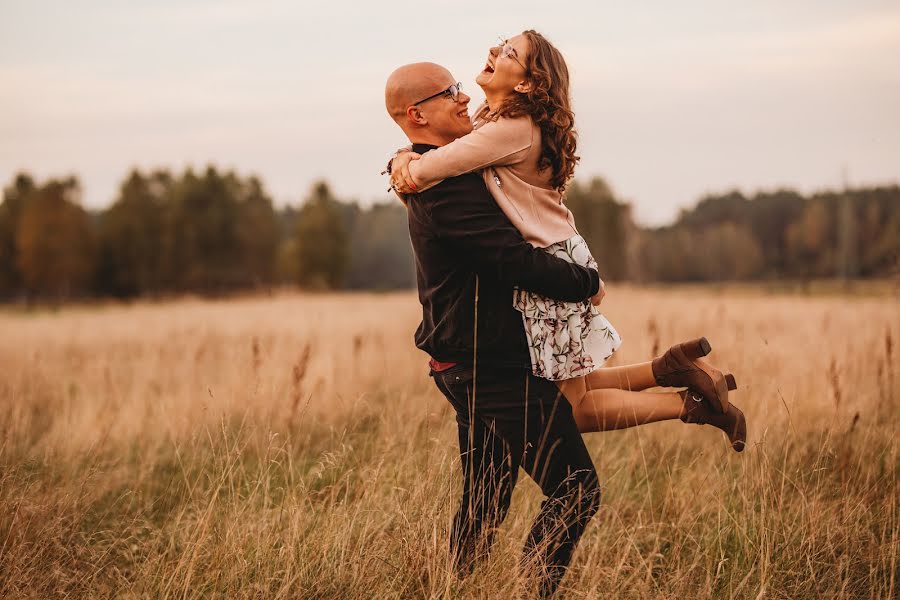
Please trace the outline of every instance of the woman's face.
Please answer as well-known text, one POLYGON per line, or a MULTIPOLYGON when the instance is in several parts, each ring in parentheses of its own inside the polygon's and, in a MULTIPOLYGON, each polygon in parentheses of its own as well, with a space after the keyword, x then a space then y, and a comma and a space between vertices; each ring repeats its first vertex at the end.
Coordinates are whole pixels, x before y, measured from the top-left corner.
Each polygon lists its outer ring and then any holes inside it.
POLYGON ((527 62, 530 45, 526 35, 520 34, 507 40, 506 46, 496 45, 490 48, 485 68, 476 76, 476 83, 484 90, 487 95, 495 97, 508 97, 516 93, 515 87, 526 79, 526 71, 524 66, 527 62))

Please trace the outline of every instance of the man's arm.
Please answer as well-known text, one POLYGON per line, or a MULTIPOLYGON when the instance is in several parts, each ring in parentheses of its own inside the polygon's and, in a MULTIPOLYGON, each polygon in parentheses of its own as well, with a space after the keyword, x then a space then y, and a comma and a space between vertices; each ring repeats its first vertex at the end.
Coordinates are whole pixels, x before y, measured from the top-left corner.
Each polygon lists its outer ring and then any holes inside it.
POLYGON ((600 278, 596 270, 567 262, 527 243, 522 236, 496 204, 477 175, 468 175, 444 182, 441 187, 429 191, 430 212, 435 229, 469 261, 480 275, 494 277, 510 284, 557 300, 575 302, 586 300, 598 292, 600 278))

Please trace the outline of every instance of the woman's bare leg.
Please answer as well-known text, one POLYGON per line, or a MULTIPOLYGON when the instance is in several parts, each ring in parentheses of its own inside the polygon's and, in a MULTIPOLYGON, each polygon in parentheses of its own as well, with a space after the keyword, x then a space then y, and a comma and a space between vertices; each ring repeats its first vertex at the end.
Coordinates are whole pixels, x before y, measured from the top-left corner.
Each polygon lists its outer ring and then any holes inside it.
POLYGON ((573 404, 573 412, 579 431, 583 433, 621 429, 654 422, 679 418, 682 414, 684 402, 679 392, 637 392, 611 388, 607 389, 587 391, 579 402, 573 404))
POLYGON ((602 367, 594 370, 585 377, 587 390, 593 390, 614 388, 622 390, 638 391, 657 386, 652 369, 652 360, 647 362, 613 367, 602 367))
POLYGON ((579 377, 557 382, 559 389, 572 405, 575 419, 581 433, 620 429, 653 422, 679 418, 683 410, 682 392, 647 392, 642 390, 657 386, 652 369, 652 360, 641 363, 596 369, 584 377, 579 377))
POLYGON ((582 403, 586 394, 594 390, 604 390, 611 389, 637 391, 657 386, 652 370, 652 361, 614 367, 598 368, 585 376, 562 380, 556 382, 560 390, 573 407, 574 411, 582 403))
POLYGON ((587 386, 586 377, 576 377, 569 379, 556 381, 557 386, 564 396, 574 408, 582 402, 583 398, 588 390, 587 386))

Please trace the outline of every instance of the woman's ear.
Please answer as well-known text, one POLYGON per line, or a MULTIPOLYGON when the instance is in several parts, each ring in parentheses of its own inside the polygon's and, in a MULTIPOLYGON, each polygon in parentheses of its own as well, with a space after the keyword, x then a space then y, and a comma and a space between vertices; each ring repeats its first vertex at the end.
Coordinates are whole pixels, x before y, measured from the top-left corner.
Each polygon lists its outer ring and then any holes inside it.
POLYGON ((523 80, 518 83, 514 88, 515 91, 521 93, 529 93, 533 88, 533 83, 529 80, 523 80))

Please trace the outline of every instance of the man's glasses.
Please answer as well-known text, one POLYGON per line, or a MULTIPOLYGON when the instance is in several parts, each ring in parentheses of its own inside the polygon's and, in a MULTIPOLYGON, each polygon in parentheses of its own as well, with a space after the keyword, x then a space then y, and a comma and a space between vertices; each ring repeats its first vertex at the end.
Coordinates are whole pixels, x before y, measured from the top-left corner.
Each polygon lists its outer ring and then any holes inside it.
POLYGON ((454 102, 458 102, 462 87, 460 82, 458 82, 439 92, 412 104, 415 106, 437 97, 440 96, 449 96, 454 102))
POLYGON ((499 43, 498 45, 500 49, 500 55, 504 57, 511 58, 514 60, 527 72, 528 70, 521 62, 518 58, 518 54, 515 48, 510 45, 507 40, 502 38, 498 36, 499 43))

